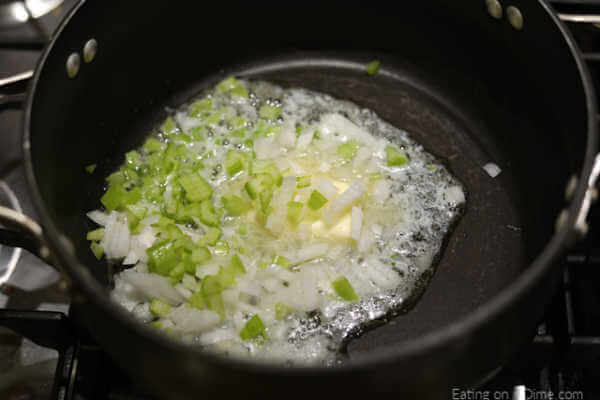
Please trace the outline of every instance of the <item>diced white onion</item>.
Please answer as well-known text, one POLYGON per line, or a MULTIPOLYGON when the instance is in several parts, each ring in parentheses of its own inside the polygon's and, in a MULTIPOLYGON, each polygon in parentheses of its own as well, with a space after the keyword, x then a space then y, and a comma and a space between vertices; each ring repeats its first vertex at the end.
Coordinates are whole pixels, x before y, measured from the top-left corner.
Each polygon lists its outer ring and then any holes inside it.
POLYGON ((336 197, 338 193, 338 190, 334 184, 329 180, 325 178, 314 178, 312 184, 313 188, 318 191, 330 201, 336 197))
POLYGON ((101 244, 103 247, 107 259, 117 259, 126 257, 128 255, 130 246, 130 235, 128 225, 120 218, 114 217, 111 215, 105 229, 104 235, 101 244))
POLYGON ((180 128, 185 132, 189 132, 193 128, 202 124, 202 120, 195 118, 189 117, 186 112, 179 112, 175 114, 175 119, 180 128))
POLYGON ((345 212, 350 206, 359 200, 366 190, 365 186, 359 181, 354 181, 343 193, 334 200, 324 212, 323 219, 326 224, 330 226, 334 224, 345 212))
POLYGON ((296 145, 297 149, 302 150, 306 149, 311 142, 312 142, 314 134, 314 129, 308 129, 304 131, 303 131, 298 138, 297 143, 296 145))
POLYGON ((280 145, 287 148, 291 148, 295 147, 296 143, 296 139, 297 139, 295 130, 292 124, 285 124, 282 128, 278 138, 280 145))
POLYGON ((122 278, 135 287, 140 294, 144 296, 147 301, 149 301, 153 298, 157 298, 172 305, 177 305, 185 300, 183 296, 173 287, 167 279, 159 275, 150 273, 141 273, 131 270, 126 270, 120 274, 122 278))
POLYGON ((299 264, 317 258, 322 257, 326 255, 329 247, 327 243, 318 243, 302 248, 298 250, 292 260, 293 264, 299 264))
POLYGON ((362 226, 363 214, 361 207, 352 207, 351 220, 351 236, 357 244, 360 240, 361 230, 362 226))
POLYGON ((184 333, 193 333, 205 331, 219 324, 220 320, 220 316, 215 312, 211 310, 200 310, 190 307, 186 304, 172 309, 168 316, 168 317, 175 325, 175 329, 184 333))
POLYGON ((372 199, 377 203, 381 204, 385 202, 389 198, 390 192, 390 188, 388 183, 385 179, 377 180, 373 186, 372 199))
POLYGON ((104 226, 107 224, 109 217, 110 216, 98 210, 94 210, 87 213, 88 218, 92 219, 91 220, 99 225, 104 226))
POLYGON ((465 198, 464 193, 461 187, 459 186, 451 186, 446 189, 444 194, 447 201, 453 204, 460 204, 465 202, 465 198))
POLYGON ((273 211, 269 214, 265 227, 274 233, 281 233, 284 227, 287 213, 287 204, 291 201, 296 183, 296 176, 285 176, 283 181, 273 205, 273 211))
POLYGON ((279 144, 275 142, 271 136, 266 138, 258 138, 254 140, 254 150, 258 159, 274 158, 279 156, 281 152, 281 148, 279 144))
POLYGON ((490 177, 494 178, 500 174, 502 170, 501 169, 497 164, 491 162, 484 165, 483 168, 488 174, 490 177))
POLYGON ((334 113, 336 114, 327 114, 321 118, 320 128, 320 132, 327 136, 336 132, 340 134, 342 139, 354 139, 368 145, 374 142, 373 136, 363 129, 362 129, 345 117, 340 114, 334 113))

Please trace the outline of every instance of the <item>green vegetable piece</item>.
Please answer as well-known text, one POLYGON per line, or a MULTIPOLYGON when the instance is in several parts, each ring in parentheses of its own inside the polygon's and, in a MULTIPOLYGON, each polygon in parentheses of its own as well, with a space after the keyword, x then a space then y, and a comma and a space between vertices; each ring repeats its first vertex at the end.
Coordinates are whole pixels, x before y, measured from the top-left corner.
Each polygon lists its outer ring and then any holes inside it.
POLYGON ((85 171, 90 174, 92 174, 95 170, 97 166, 97 164, 91 164, 85 167, 85 171))
POLYGON ((228 254, 230 248, 228 243, 224 241, 218 241, 214 246, 214 251, 216 255, 219 255, 223 256, 228 254))
POLYGON ((184 175, 179 178, 179 183, 185 191, 186 198, 190 201, 194 202, 198 201, 202 201, 208 199, 212 196, 213 190, 209 183, 202 177, 196 173, 192 173, 190 174, 184 175))
POLYGON ((223 319, 224 315, 224 304, 223 299, 220 293, 204 297, 205 303, 207 308, 212 310, 215 311, 220 314, 223 319))
POLYGON ((215 212, 214 208, 210 200, 206 200, 201 203, 200 208, 200 214, 198 217, 205 225, 214 227, 218 225, 219 219, 215 212))
POLYGON ((225 268, 221 266, 217 275, 217 279, 218 279, 220 283, 224 288, 235 285, 236 283, 234 274, 228 269, 225 268))
POLYGON ((94 255, 98 260, 101 259, 104 253, 104 248, 99 243, 93 242, 92 242, 90 246, 91 250, 92 251, 94 255))
POLYGON ((231 272, 234 277, 237 276, 242 275, 246 273, 246 270, 239 256, 236 253, 231 259, 229 263, 228 268, 229 272, 231 272))
POLYGON ((210 260, 212 256, 208 248, 204 247, 197 247, 192 251, 191 256, 191 262, 194 264, 203 264, 210 260))
POLYGON ((368 75, 375 75, 378 71, 380 67, 380 63, 381 64, 379 60, 375 60, 368 63, 365 68, 368 75))
POLYGON ((225 168, 228 176, 231 177, 235 175, 244 169, 244 165, 242 161, 243 159, 243 155, 237 151, 229 150, 226 156, 225 164, 225 168))
POLYGON ((239 216, 245 214, 249 210, 250 206, 248 202, 242 198, 238 196, 234 195, 227 195, 222 197, 222 201, 225 209, 229 215, 234 216, 239 216))
POLYGON ((198 292, 193 293, 189 300, 189 302, 190 306, 197 309, 201 309, 201 310, 206 308, 203 292, 202 291, 198 291, 198 292))
POLYGON ((374 181, 378 180, 382 178, 382 174, 378 172, 376 173, 372 173, 368 174, 368 176, 369 180, 374 181))
POLYGON ((426 168, 431 171, 435 171, 437 170, 437 166, 434 164, 430 164, 426 165, 426 168))
POLYGON ((125 156, 125 165, 130 168, 135 169, 137 169, 141 163, 141 158, 138 152, 134 150, 131 151, 126 153, 125 156))
POLYGON ((277 255, 274 260, 274 263, 285 268, 289 268, 291 264, 291 261, 287 258, 283 256, 279 255, 277 255))
POLYGON ((185 263, 181 262, 180 261, 169 273, 169 278, 172 279, 172 284, 174 285, 180 282, 183 276, 186 271, 185 263))
POLYGON ((287 217, 290 222, 294 224, 295 224, 299 223, 302 215, 302 211, 304 206, 301 202, 292 201, 288 203, 287 217))
POLYGON ((150 304, 150 309, 151 313, 158 317, 165 317, 169 314, 171 307, 170 305, 157 298, 153 298, 150 304))
POLYGON ((274 106, 266 104, 265 104, 260 107, 259 111, 259 115, 261 118, 268 119, 277 119, 281 114, 281 108, 274 106))
POLYGON ((222 280, 217 277, 217 275, 206 275, 202 281, 201 287, 203 295, 206 297, 217 294, 220 294, 224 290, 225 286, 222 285, 222 280))
POLYGON ((171 116, 169 116, 160 127, 160 131, 164 136, 168 136, 172 134, 177 133, 179 130, 175 122, 171 116))
POLYGON ((109 212, 110 211, 117 209, 129 204, 137 203, 141 198, 141 191, 139 188, 135 188, 128 191, 120 185, 110 185, 108 189, 105 194, 101 198, 101 202, 109 212))
POLYGON ((308 207, 314 211, 318 210, 322 207, 328 202, 327 198, 318 191, 314 189, 311 193, 311 194, 307 203, 308 207))
POLYGON ((356 293, 350 283, 346 277, 341 277, 333 282, 332 281, 332 286, 335 291, 343 300, 348 301, 357 301, 358 297, 356 293))
POLYGON ((251 319, 247 321, 243 328, 240 332, 240 337, 244 340, 249 340, 258 338, 259 336, 266 340, 266 334, 265 327, 262 321, 258 315, 254 315, 251 319))
POLYGON ((246 89, 243 84, 236 79, 232 76, 220 82, 217 86, 217 90, 220 92, 229 92, 230 94, 235 96, 247 98, 248 94, 246 89))
POLYGON ((271 263, 263 261, 260 261, 259 264, 259 268, 264 269, 268 266, 272 264, 271 263))
POLYGON ((355 157, 357 152, 359 148, 359 146, 356 140, 349 140, 349 141, 343 144, 338 147, 337 152, 340 156, 346 160, 351 160, 355 157))
POLYGON ((152 137, 147 139, 143 147, 146 152, 151 153, 157 152, 161 150, 163 146, 163 143, 156 139, 152 137))
POLYGON ((387 161, 387 166, 401 166, 407 163, 407 159, 404 153, 400 150, 393 146, 388 145, 385 149, 386 153, 387 161))
POLYGON ((272 199, 273 195, 273 189, 266 189, 262 191, 259 194, 261 206, 261 211, 267 215, 270 214, 269 208, 270 209, 269 205, 272 199))
POLYGON ((257 182, 253 180, 249 180, 251 181, 246 182, 244 186, 245 189, 249 197, 253 200, 257 198, 259 190, 259 186, 257 182))
POLYGON ((297 188, 302 188, 309 187, 311 184, 311 177, 309 176, 301 176, 297 177, 297 188))
POLYGON ((130 204, 125 207, 127 211, 128 211, 136 217, 136 218, 140 220, 146 217, 148 209, 144 206, 140 204, 130 204))
POLYGON ((90 241, 99 241, 103 238, 104 234, 104 228, 99 228, 88 232, 86 236, 86 239, 90 241))
POLYGON ((217 242, 221 236, 221 229, 212 227, 207 230, 207 231, 202 238, 202 243, 212 246, 214 246, 217 242))
POLYGON ((285 304, 281 302, 277 302, 275 305, 275 315, 277 320, 282 320, 286 318, 287 316, 293 312, 293 309, 285 304))
POLYGON ((165 276, 169 276, 170 271, 176 266, 179 260, 178 250, 173 247, 173 242, 169 240, 162 240, 147 249, 148 261, 148 268, 150 272, 165 276))
POLYGON ((189 106, 189 116, 196 118, 209 111, 212 110, 213 106, 212 99, 208 98, 204 98, 204 99, 196 101, 189 106))

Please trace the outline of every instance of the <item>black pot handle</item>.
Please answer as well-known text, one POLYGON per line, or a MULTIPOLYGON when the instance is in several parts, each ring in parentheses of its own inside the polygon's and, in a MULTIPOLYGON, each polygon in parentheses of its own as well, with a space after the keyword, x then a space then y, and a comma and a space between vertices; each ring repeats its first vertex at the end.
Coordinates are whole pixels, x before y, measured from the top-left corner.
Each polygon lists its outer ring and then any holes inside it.
POLYGON ((0 229, 0 243, 8 246, 24 248, 40 258, 48 264, 53 265, 49 249, 46 245, 42 229, 33 219, 19 212, 0 205, 0 223, 5 227, 0 229))

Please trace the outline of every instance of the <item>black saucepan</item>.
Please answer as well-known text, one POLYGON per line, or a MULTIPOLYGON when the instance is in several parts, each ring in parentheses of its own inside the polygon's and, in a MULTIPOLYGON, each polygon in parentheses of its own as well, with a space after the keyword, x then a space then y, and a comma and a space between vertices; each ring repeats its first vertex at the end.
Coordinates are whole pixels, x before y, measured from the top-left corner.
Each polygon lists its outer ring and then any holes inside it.
MULTIPOLYGON (((568 33, 543 1, 430 1, 382 3, 349 1, 341 3, 308 1, 293 3, 229 2, 82 1, 66 19, 44 53, 31 82, 26 103, 23 146, 28 180, 42 230, 29 220, 20 219, 35 242, 34 249, 53 261, 72 282, 74 309, 99 343, 131 374, 163 396, 177 399, 207 397, 352 396, 390 393, 422 399, 450 397, 452 387, 467 388, 493 373, 531 334, 555 286, 558 270, 552 263, 584 228, 591 195, 590 185, 597 142, 595 98, 587 72, 568 33), (464 184, 468 194, 465 214, 450 237, 428 288, 412 310, 348 342, 349 364, 337 368, 289 368, 221 358, 176 343, 140 325, 108 299, 109 269, 91 255, 85 233, 91 226, 84 213, 98 207, 105 176, 122 162, 124 153, 140 144, 152 125, 165 118, 165 106, 175 107, 229 74, 322 91, 372 109, 389 122, 408 131, 431 152, 442 160, 464 184), (367 76, 363 66, 374 58, 382 61, 380 73, 367 76), (580 179, 572 197, 565 201, 565 187, 573 173, 580 179), (490 161, 502 167, 501 175, 493 179, 481 167, 490 161), (97 162, 98 171, 90 177, 83 167, 97 162)), ((3 210, 3 221, 15 216, 3 210)))

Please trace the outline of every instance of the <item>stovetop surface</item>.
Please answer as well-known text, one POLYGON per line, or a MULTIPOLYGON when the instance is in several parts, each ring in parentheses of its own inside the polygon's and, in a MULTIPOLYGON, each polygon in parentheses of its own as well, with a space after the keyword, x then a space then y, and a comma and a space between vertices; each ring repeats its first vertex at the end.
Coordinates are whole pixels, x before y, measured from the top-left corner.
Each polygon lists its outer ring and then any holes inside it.
MULTIPOLYGON (((457 388, 452 398, 492 398, 496 392, 514 394, 515 386, 522 385, 528 390, 528 398, 548 398, 548 393, 569 393, 573 398, 586 399, 600 398, 600 286, 600 207, 595 207, 590 218, 591 229, 585 240, 577 244, 561 262, 564 270, 561 286, 539 326, 536 337, 518 353, 516 357, 480 388, 470 393, 466 388, 457 388)), ((56 351, 41 347, 4 328, 0 328, 0 399, 48 399, 54 383, 58 355, 56 351)), ((69 312, 69 298, 56 272, 33 255, 23 250, 14 273, 8 283, 0 287, 0 308, 69 312)), ((131 381, 91 339, 84 335, 79 340, 76 356, 78 363, 75 379, 76 384, 67 398, 86 400, 93 399, 129 399, 150 398, 141 387, 131 381)), ((0 1, 0 78, 33 69, 43 46, 62 17, 75 4, 76 0, 66 0, 60 7, 36 20, 35 24, 27 23, 2 29, 2 6, 10 2, 0 1)), ((22 164, 20 123, 22 114, 18 108, 0 108, 0 179, 14 192, 24 213, 35 219, 36 215, 29 197, 22 164)), ((584 53, 591 54, 600 51, 600 28, 590 24, 568 24, 584 53)), ((552 2, 561 12, 600 11, 600 0, 557 0, 552 2)), ((600 94, 600 62, 589 61, 589 66, 597 89, 600 94)), ((0 248, 0 255, 10 248, 0 248)))

